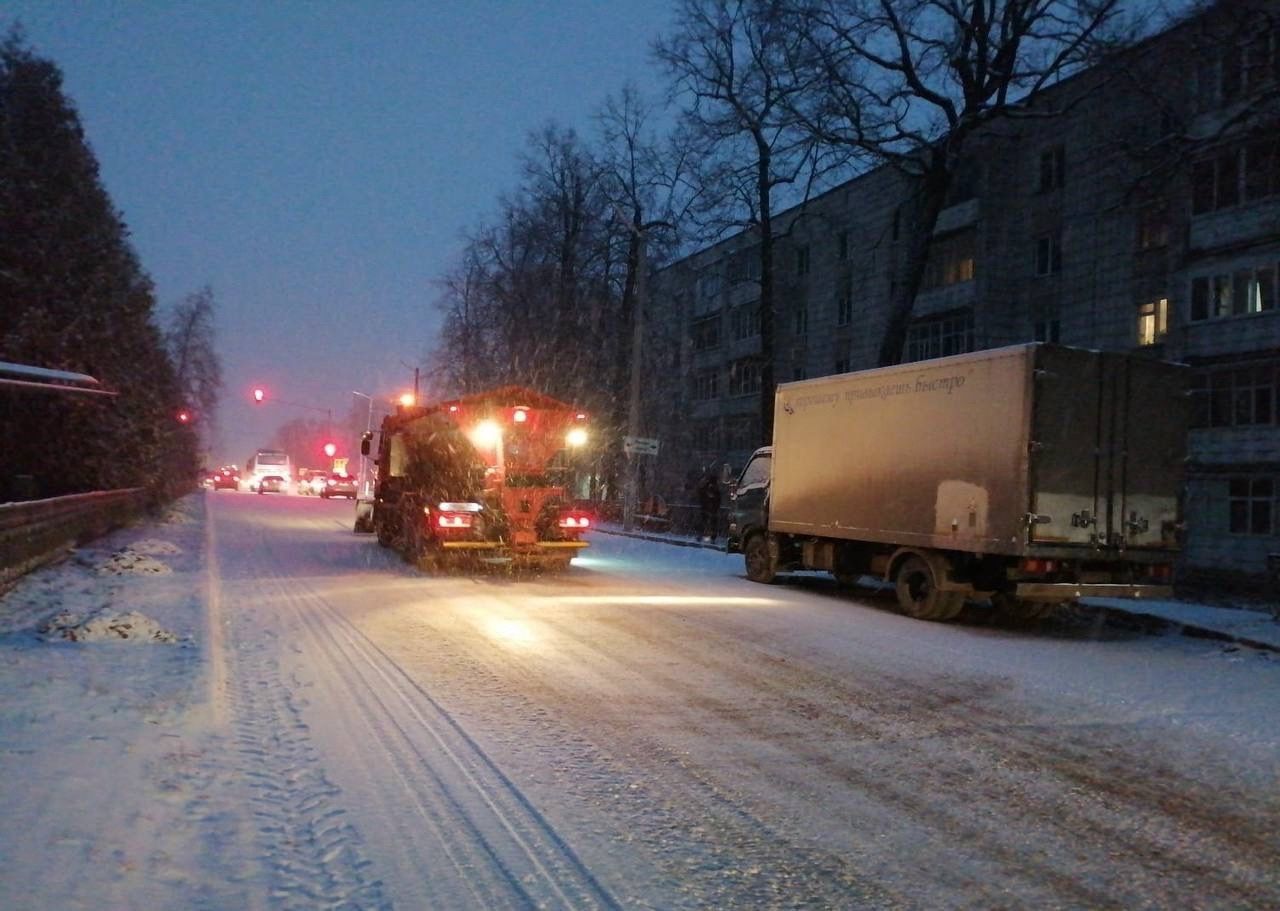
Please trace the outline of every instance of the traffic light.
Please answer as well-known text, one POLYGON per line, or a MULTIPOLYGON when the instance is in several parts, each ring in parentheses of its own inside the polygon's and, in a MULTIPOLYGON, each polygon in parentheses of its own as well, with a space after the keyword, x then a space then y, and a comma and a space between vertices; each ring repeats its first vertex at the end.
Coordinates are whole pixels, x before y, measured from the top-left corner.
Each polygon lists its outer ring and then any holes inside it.
POLYGON ((183 424, 187 424, 191 422, 192 418, 191 412, 185 409, 181 409, 177 414, 176 417, 179 423, 183 424))
POLYGON ((261 387, 257 387, 252 390, 253 400, 257 403, 262 403, 265 398, 265 391, 261 387))
POLYGON ((324 444, 323 451, 326 456, 332 458, 336 453, 337 449, 335 444, 331 442, 324 444))

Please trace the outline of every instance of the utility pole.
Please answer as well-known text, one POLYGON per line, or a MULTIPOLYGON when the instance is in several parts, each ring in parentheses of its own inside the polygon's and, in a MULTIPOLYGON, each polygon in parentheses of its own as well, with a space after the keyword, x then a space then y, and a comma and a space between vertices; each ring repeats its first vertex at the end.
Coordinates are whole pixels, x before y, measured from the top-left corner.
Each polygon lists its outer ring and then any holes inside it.
MULTIPOLYGON (((646 236, 644 226, 629 225, 636 239, 637 267, 632 318, 633 325, 628 422, 627 436, 633 441, 640 435, 640 401, 642 368, 643 318, 646 301, 646 279, 647 275, 646 236)), ((623 519, 625 530, 631 530, 634 525, 638 496, 638 475, 640 454, 633 450, 625 454, 627 460, 624 487, 623 519)))

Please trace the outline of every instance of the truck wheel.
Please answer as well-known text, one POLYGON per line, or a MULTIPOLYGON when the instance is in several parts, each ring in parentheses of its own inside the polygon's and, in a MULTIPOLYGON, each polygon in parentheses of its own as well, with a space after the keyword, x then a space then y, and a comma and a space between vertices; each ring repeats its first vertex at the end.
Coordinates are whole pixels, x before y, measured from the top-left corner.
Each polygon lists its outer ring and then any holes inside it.
POLYGON ((385 548, 389 548, 393 546, 394 542, 394 535, 385 518, 374 519, 374 528, 378 544, 385 548))
POLYGON ((933 569, 928 562, 918 556, 910 556, 902 562, 896 575, 896 593, 901 610, 905 615, 922 620, 945 620, 954 618, 964 606, 964 592, 947 592, 938 589, 933 569))
POLYGON ((744 550, 746 572, 749 579, 757 583, 768 584, 774 581, 777 571, 777 560, 771 552, 769 536, 763 533, 753 535, 747 541, 744 550))

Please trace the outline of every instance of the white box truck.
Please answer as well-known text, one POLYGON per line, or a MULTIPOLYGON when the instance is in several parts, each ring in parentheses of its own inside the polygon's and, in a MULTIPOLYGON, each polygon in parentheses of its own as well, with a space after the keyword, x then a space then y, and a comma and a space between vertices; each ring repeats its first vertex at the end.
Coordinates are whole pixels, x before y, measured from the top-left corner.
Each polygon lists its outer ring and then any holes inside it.
POLYGON ((1187 427, 1187 367, 1143 357, 1042 344, 1021 345, 786 384, 778 386, 773 444, 755 452, 732 488, 728 551, 744 553, 748 578, 766 583, 785 570, 826 570, 847 583, 867 573, 894 583, 902 611, 920 619, 951 619, 969 598, 984 599, 1017 616, 1034 617, 1055 603, 1085 596, 1168 597, 1178 548, 1187 427))

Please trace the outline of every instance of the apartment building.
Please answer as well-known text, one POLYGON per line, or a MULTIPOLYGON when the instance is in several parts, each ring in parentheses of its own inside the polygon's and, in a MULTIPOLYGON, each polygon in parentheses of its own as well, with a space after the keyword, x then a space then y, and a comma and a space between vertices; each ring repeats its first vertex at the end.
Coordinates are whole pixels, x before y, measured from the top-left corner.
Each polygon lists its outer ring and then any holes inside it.
MULTIPOLYGON (((1171 401, 1170 407, 1191 407, 1185 572, 1259 582, 1269 553, 1280 552, 1280 108, 1280 3, 1222 3, 1205 16, 1149 40, 1116 63, 1066 79, 1023 116, 996 124, 975 139, 936 226, 902 359, 916 360, 1036 340, 1184 361, 1194 368, 1189 402, 1171 401)), ((759 257, 756 238, 746 231, 666 267, 652 281, 645 427, 663 446, 645 472, 650 491, 678 497, 692 476, 716 460, 740 467, 760 439, 759 257)), ((887 166, 858 177, 777 216, 774 371, 779 382, 874 367, 906 249, 902 217, 911 182, 887 166)))

